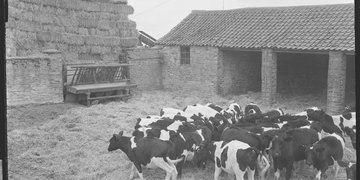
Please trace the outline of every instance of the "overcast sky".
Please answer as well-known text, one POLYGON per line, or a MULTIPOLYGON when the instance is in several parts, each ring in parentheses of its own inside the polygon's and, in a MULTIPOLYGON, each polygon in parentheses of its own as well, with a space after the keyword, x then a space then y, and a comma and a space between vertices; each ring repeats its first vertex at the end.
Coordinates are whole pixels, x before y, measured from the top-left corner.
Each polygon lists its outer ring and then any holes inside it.
POLYGON ((232 9, 251 7, 289 6, 304 5, 331 4, 350 3, 354 3, 354 0, 128 0, 128 4, 134 8, 134 13, 128 17, 137 23, 137 29, 145 32, 157 39, 162 37, 167 33, 183 19, 194 10, 213 10, 232 9))

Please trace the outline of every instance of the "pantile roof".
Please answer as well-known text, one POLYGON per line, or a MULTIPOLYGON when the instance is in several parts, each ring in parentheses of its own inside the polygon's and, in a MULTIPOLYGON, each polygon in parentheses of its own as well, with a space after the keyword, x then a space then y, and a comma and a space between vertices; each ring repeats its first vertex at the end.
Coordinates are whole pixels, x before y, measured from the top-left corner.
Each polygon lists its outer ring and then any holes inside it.
POLYGON ((355 51, 354 9, 354 4, 337 4, 334 5, 299 6, 281 7, 246 8, 227 10, 206 11, 202 10, 194 10, 184 19, 168 33, 155 43, 159 45, 207 46, 235 48, 273 48, 286 49, 309 50, 330 50, 355 51))

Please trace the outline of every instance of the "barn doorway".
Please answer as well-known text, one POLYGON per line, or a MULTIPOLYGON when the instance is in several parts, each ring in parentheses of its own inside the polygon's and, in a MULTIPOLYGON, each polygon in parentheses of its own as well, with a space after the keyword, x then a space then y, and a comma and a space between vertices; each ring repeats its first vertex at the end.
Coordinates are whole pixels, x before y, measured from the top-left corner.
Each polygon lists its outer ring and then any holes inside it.
POLYGON ((345 104, 348 105, 355 107, 356 103, 356 93, 355 86, 356 88, 355 81, 355 56, 353 55, 347 55, 346 58, 346 77, 345 96, 345 104))
POLYGON ((219 81, 219 90, 220 94, 234 94, 232 95, 246 94, 250 92, 261 92, 261 56, 262 56, 260 51, 249 51, 227 50, 222 50, 223 58, 221 62, 220 69, 222 69, 221 74, 219 81))
POLYGON ((316 54, 294 53, 278 53, 277 60, 277 92, 282 95, 299 96, 308 95, 312 95, 326 99, 327 91, 328 64, 328 54, 316 54))

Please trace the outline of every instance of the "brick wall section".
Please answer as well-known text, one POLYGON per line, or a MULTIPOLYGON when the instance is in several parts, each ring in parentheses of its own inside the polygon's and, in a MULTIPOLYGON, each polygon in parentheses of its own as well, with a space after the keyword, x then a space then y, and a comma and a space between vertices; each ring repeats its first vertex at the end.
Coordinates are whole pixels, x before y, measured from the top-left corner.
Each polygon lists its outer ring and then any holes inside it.
POLYGON ((267 104, 272 104, 275 100, 276 91, 277 87, 277 54, 272 51, 274 50, 270 49, 262 49, 262 63, 261 72, 262 86, 261 84, 262 98, 263 102, 267 104))
POLYGON ((55 103, 63 101, 63 92, 61 68, 62 64, 60 59, 45 55, 37 55, 39 56, 27 57, 12 57, 6 59, 6 68, 7 74, 6 78, 7 96, 7 104, 11 106, 14 105, 20 105, 32 103, 46 103, 50 102, 55 103))
POLYGON ((222 59, 219 63, 222 68, 219 69, 220 73, 219 80, 219 94, 225 95, 228 94, 245 94, 249 91, 258 89, 260 89, 256 87, 260 85, 261 78, 260 75, 261 62, 260 57, 256 57, 255 58, 256 54, 250 52, 240 51, 222 51, 222 59))
POLYGON ((130 67, 130 73, 131 81, 137 84, 137 88, 141 90, 157 90, 163 88, 162 83, 162 56, 161 49, 157 48, 136 48, 127 50, 129 59, 130 67))
POLYGON ((173 91, 180 90, 188 92, 195 91, 201 93, 206 93, 213 94, 217 92, 218 61, 220 54, 218 48, 212 47, 206 47, 190 46, 190 65, 180 65, 180 46, 167 46, 163 48, 164 57, 163 74, 163 81, 164 89, 173 91))
POLYGON ((329 60, 328 79, 327 100, 327 113, 331 115, 339 114, 344 108, 345 89, 346 75, 346 56, 342 53, 344 52, 336 51, 330 51, 329 54, 329 60))
POLYGON ((128 15, 133 13, 134 9, 127 4, 127 0, 93 0, 91 1, 84 0, 9 0, 9 20, 6 24, 6 52, 8 57, 17 56, 27 56, 50 48, 60 50, 66 63, 80 63, 87 60, 96 61, 117 61, 122 48, 136 47, 138 39, 138 33, 136 29, 136 23, 128 19, 128 15))

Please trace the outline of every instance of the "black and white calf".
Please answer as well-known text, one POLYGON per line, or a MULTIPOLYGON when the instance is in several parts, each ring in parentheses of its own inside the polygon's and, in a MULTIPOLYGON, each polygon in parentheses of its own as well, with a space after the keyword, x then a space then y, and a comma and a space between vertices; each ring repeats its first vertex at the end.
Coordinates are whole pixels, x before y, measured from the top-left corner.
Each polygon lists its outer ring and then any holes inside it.
POLYGON ((335 133, 332 134, 328 136, 327 136, 316 142, 312 145, 306 148, 306 162, 308 165, 312 165, 319 171, 316 175, 316 180, 320 180, 322 175, 324 175, 325 171, 327 170, 329 166, 334 165, 335 167, 335 174, 334 178, 336 179, 338 172, 339 168, 339 164, 337 162, 342 160, 344 153, 345 144, 343 138, 339 135, 335 133))
POLYGON ((108 151, 113 151, 118 149, 122 150, 133 164, 130 175, 130 179, 132 179, 134 175, 134 170, 136 166, 139 177, 143 180, 142 170, 142 166, 145 166, 149 168, 153 168, 158 167, 166 171, 166 175, 165 180, 170 180, 168 179, 176 180, 177 176, 177 172, 175 164, 183 160, 183 158, 175 159, 175 146, 173 142, 167 141, 163 141, 157 138, 152 138, 148 137, 142 138, 135 140, 135 137, 129 137, 123 136, 123 130, 118 134, 114 134, 112 138, 109 141, 108 151))
POLYGON ((256 148, 252 147, 248 144, 237 140, 234 140, 229 142, 221 141, 214 141, 204 148, 197 152, 195 156, 199 158, 208 158, 215 162, 215 166, 214 179, 218 180, 221 171, 225 171, 231 176, 235 176, 237 180, 243 180, 245 173, 247 173, 248 180, 254 180, 255 173, 255 169, 260 169, 259 162, 261 165, 263 158, 260 153, 256 148))
POLYGON ((316 131, 312 129, 301 128, 292 129, 288 130, 283 133, 274 136, 272 140, 271 152, 274 166, 275 176, 277 180, 280 178, 280 170, 286 168, 285 180, 289 180, 291 176, 293 168, 293 163, 298 161, 305 160, 306 156, 305 155, 305 146, 309 146, 315 142, 319 140, 318 136, 316 131))

